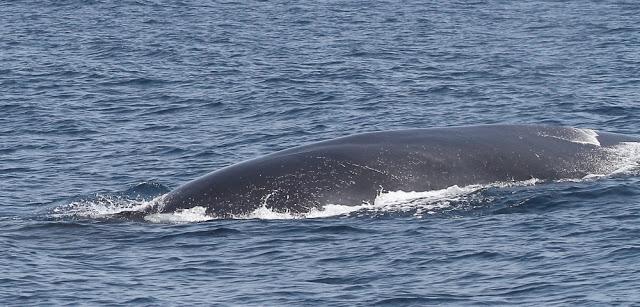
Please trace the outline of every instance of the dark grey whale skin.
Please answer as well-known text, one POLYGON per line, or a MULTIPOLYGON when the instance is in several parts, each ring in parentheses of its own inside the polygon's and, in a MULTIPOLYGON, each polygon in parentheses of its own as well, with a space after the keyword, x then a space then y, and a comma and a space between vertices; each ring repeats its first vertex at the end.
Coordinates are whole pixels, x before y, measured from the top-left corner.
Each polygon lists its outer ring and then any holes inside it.
POLYGON ((459 186, 531 179, 552 180, 567 178, 581 178, 588 174, 610 172, 611 147, 624 142, 639 142, 638 138, 599 132, 597 138, 601 146, 571 141, 585 134, 579 130, 566 127, 523 125, 486 125, 479 126, 402 130, 359 134, 292 148, 229 166, 213 172, 180 186, 166 195, 157 210, 163 213, 200 206, 205 207, 208 215, 228 217, 249 213, 263 205, 277 212, 303 213, 326 204, 360 205, 364 202, 372 202, 380 191, 423 191, 441 189, 455 185, 459 186))

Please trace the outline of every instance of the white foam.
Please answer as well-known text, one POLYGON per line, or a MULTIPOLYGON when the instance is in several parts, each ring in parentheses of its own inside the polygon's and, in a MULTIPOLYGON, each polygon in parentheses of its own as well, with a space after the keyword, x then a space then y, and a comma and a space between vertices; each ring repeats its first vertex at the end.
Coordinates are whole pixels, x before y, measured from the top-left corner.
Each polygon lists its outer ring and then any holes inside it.
POLYGON ((236 219, 265 219, 269 220, 290 219, 311 219, 332 217, 345 215, 367 208, 372 207, 367 203, 359 205, 353 206, 346 205, 328 204, 319 208, 313 208, 308 212, 304 213, 280 212, 275 211, 264 204, 249 214, 233 216, 236 219))
POLYGON ((374 205, 371 209, 378 211, 416 211, 415 216, 421 216, 425 213, 430 215, 437 212, 433 210, 443 210, 451 207, 453 202, 457 202, 474 199, 474 195, 483 190, 494 188, 504 188, 518 186, 527 186, 534 185, 541 180, 532 177, 530 180, 507 182, 498 182, 487 184, 470 185, 461 187, 455 185, 444 189, 420 192, 412 191, 408 192, 404 191, 395 191, 382 193, 374 200, 374 205))
POLYGON ((413 191, 402 191, 400 190, 381 193, 375 199, 373 207, 378 207, 383 208, 405 204, 409 204, 415 201, 419 200, 423 202, 430 203, 446 200, 455 200, 464 195, 476 192, 486 187, 482 185, 472 185, 461 187, 455 185, 445 189, 419 192, 413 191))
POLYGON ((305 218, 323 218, 339 216, 346 215, 366 208, 370 206, 369 204, 366 203, 356 206, 339 205, 331 204, 327 205, 320 209, 313 208, 309 213, 305 214, 305 218))
MULTIPOLYGON (((248 214, 232 216, 233 219, 252 219, 275 220, 308 219, 324 218, 344 215, 369 207, 367 204, 356 206, 339 205, 329 204, 319 209, 315 207, 306 213, 276 212, 264 204, 248 214)), ((189 209, 180 210, 170 213, 155 213, 145 216, 144 220, 154 223, 185 223, 200 222, 218 219, 217 217, 211 216, 206 214, 206 208, 199 206, 189 209)))
POLYGON ((144 217, 145 220, 154 223, 184 223, 201 222, 210 220, 214 219, 214 218, 206 214, 206 207, 197 206, 192 208, 180 210, 170 213, 156 213, 150 214, 144 217))
POLYGON ((241 215, 234 217, 240 219, 267 219, 271 220, 278 219, 305 219, 324 218, 343 215, 360 210, 367 205, 351 206, 330 204, 326 205, 321 208, 312 208, 309 212, 305 213, 277 212, 263 204, 263 205, 247 215, 241 215))

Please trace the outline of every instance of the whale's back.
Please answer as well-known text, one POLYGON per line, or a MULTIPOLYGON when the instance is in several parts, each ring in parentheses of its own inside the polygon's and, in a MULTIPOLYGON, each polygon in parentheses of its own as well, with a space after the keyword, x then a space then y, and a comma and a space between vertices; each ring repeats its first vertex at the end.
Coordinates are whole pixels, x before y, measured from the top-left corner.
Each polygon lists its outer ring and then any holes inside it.
POLYGON ((228 216, 250 212, 263 204, 277 211, 303 212, 327 204, 357 205, 373 201, 378 193, 383 190, 426 191, 458 185, 480 184, 531 179, 553 180, 565 178, 581 178, 589 174, 605 174, 612 171, 610 163, 612 148, 624 142, 638 142, 637 138, 585 129, 547 126, 488 125, 482 126, 402 130, 359 134, 292 148, 229 166, 201 177, 178 188, 166 195, 162 211, 170 211, 197 206, 206 207, 208 213, 220 216, 228 216))

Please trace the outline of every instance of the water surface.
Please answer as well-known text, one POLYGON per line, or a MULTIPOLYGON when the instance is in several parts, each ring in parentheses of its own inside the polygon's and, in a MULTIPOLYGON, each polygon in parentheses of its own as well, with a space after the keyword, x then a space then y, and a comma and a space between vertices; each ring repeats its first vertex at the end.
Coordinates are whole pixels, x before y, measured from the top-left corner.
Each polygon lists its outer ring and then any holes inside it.
POLYGON ((403 210, 364 211, 318 219, 242 219, 160 223, 106 219, 95 214, 148 200, 217 168, 285 148, 360 132, 495 123, 547 123, 636 135, 640 132, 640 5, 633 1, 425 1, 317 1, 310 3, 283 1, 198 2, 194 1, 69 1, 24 1, 0 3, 0 221, 0 301, 6 305, 123 304, 158 305, 420 305, 523 304, 534 305, 631 304, 640 301, 637 264, 640 260, 640 179, 632 174, 585 180, 482 189, 403 210))

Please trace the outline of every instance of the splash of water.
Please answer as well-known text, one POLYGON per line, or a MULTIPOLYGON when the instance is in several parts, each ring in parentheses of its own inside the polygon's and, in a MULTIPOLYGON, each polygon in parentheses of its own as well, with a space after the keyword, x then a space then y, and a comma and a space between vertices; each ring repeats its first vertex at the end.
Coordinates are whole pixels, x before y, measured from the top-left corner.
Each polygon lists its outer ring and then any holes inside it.
POLYGON ((121 196, 105 195, 98 194, 92 199, 75 201, 65 205, 53 208, 51 216, 55 218, 75 217, 88 218, 106 218, 120 213, 134 211, 145 211, 158 205, 162 200, 163 195, 150 200, 137 200, 121 196))

